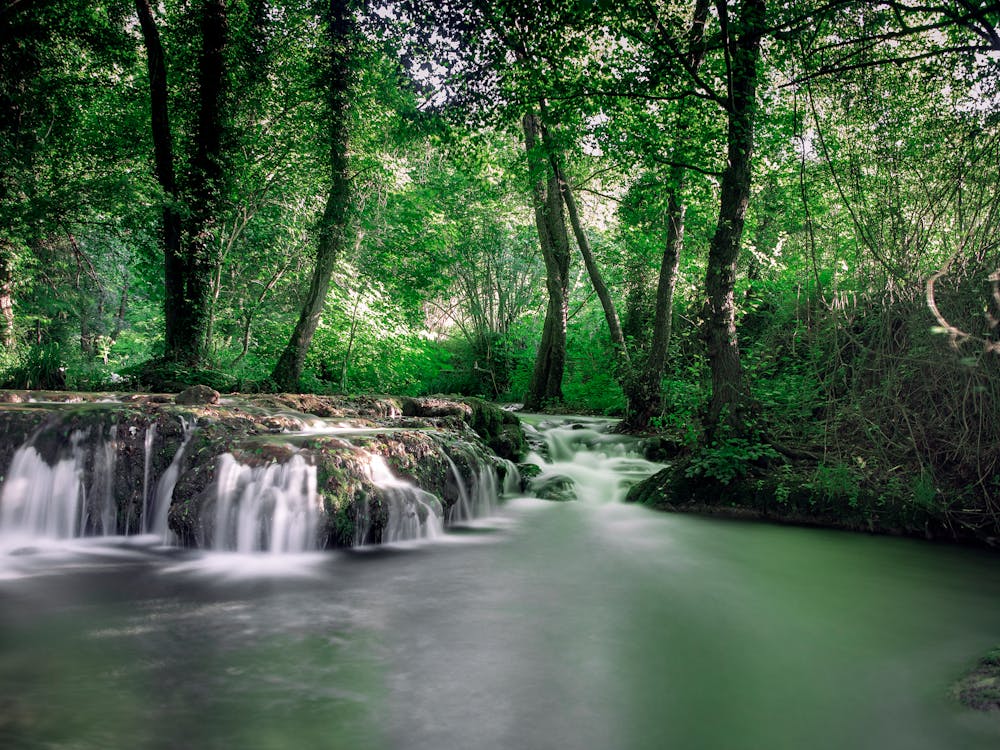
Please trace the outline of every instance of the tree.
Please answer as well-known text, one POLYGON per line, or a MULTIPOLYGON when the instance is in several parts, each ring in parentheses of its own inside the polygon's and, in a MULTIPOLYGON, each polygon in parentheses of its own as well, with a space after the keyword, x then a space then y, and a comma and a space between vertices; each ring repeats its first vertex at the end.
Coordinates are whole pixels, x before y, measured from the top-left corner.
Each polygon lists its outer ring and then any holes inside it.
POLYGON ((546 285, 548 299, 543 327, 532 376, 525 399, 525 408, 532 410, 563 399, 562 384, 566 358, 566 341, 568 313, 569 280, 568 276, 570 255, 559 177, 554 154, 547 153, 545 129, 537 114, 529 113, 522 120, 531 182, 535 222, 546 270, 546 285))
POLYGON ((724 423, 737 435, 746 433, 749 392, 740 360, 735 323, 735 277, 750 191, 755 120, 758 104, 756 98, 761 40, 765 30, 765 4, 763 0, 742 0, 738 17, 731 24, 725 4, 719 3, 720 24, 728 72, 724 106, 727 117, 727 164, 722 177, 718 223, 710 245, 706 278, 705 334, 712 377, 712 393, 708 413, 708 429, 710 434, 724 423))
POLYGON ((348 154, 349 130, 349 114, 352 92, 352 54, 357 41, 353 4, 347 0, 330 0, 323 17, 326 34, 327 56, 324 76, 327 89, 326 136, 329 153, 329 184, 326 203, 318 230, 316 260, 308 291, 291 337, 274 368, 272 379, 281 390, 298 390, 306 357, 322 313, 336 261, 349 241, 349 212, 351 201, 351 183, 348 154))
POLYGON ((135 0, 147 57, 155 172, 163 194, 162 240, 164 257, 165 308, 165 359, 194 366, 205 363, 209 356, 212 301, 212 284, 219 261, 219 226, 227 175, 224 150, 225 106, 227 71, 226 59, 230 38, 227 10, 223 0, 204 0, 197 7, 200 48, 197 54, 195 115, 189 142, 184 168, 179 179, 176 172, 175 135, 173 131, 166 58, 159 30, 149 0, 135 0))

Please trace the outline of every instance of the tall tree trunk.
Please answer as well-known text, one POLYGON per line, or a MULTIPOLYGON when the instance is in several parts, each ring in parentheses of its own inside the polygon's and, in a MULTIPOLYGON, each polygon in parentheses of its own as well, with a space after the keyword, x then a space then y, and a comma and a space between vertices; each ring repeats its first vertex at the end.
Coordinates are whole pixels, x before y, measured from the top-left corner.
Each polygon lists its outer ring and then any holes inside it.
POLYGON ((164 194, 162 223, 164 258, 165 310, 165 343, 167 352, 178 348, 179 319, 184 315, 184 265, 181 255, 181 219, 176 207, 179 196, 175 174, 173 142, 170 124, 168 101, 168 86, 164 52, 149 0, 134 0, 146 51, 151 107, 151 122, 154 152, 155 175, 164 194))
POLYGON ((568 287, 569 245, 558 178, 545 148, 544 128, 537 115, 528 113, 523 117, 522 124, 531 179, 535 221, 546 271, 546 284, 548 300, 542 335, 528 392, 525 397, 525 408, 538 409, 549 403, 562 401, 562 383, 566 357, 566 342, 568 315, 568 287))
MULTIPOLYGON (((627 408, 622 427, 625 431, 645 431, 662 409, 661 384, 665 370, 666 360, 672 333, 673 302, 679 264, 684 242, 684 225, 686 208, 683 196, 686 183, 687 171, 681 163, 671 165, 666 185, 667 199, 667 235, 658 275, 652 341, 645 363, 626 383, 627 408)), ((688 34, 687 64, 690 71, 697 72, 704 59, 704 34, 710 5, 709 0, 696 0, 691 25, 688 34)), ((676 152, 682 155, 687 152, 688 111, 683 102, 675 120, 676 152)))
MULTIPOLYGON (((724 424, 736 435, 746 434, 749 403, 749 392, 741 365, 736 331, 734 290, 737 262, 750 192, 756 106, 757 66, 765 20, 765 0, 743 0, 733 36, 723 27, 724 39, 731 56, 728 97, 727 166, 723 173, 718 224, 710 245, 706 277, 707 297, 704 314, 704 334, 707 345, 712 381, 712 391, 706 428, 709 439, 724 424)), ((725 5, 720 5, 720 14, 725 21, 725 5)))
POLYGON ((272 373, 272 379, 280 390, 298 391, 307 353, 318 325, 329 288, 334 265, 346 245, 348 237, 348 212, 351 195, 348 161, 349 114, 351 87, 350 61, 355 34, 353 13, 349 0, 329 0, 326 20, 329 46, 327 80, 329 87, 327 93, 329 111, 327 115, 330 156, 330 186, 318 236, 316 261, 308 292, 292 335, 272 373))
POLYGON ((168 326, 174 326, 174 336, 168 336, 167 358, 195 365, 200 364, 209 357, 208 331, 211 324, 213 281, 219 258, 220 247, 217 235, 225 175, 223 160, 223 101, 225 93, 225 55, 229 37, 225 3, 221 0, 205 0, 201 20, 202 46, 199 57, 198 78, 198 113, 186 189, 187 211, 183 222, 182 247, 183 277, 183 310, 168 310, 168 326))

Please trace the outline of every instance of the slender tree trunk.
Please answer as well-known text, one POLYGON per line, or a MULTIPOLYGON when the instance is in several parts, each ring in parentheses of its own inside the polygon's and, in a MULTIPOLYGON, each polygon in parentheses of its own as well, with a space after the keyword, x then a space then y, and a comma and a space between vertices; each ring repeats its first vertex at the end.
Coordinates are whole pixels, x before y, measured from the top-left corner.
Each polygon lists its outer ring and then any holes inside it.
MULTIPOLYGON (((652 341, 644 366, 626 383, 627 409, 623 425, 624 431, 644 431, 648 428, 652 419, 662 411, 661 383, 664 375, 667 355, 672 334, 673 302, 680 259, 684 242, 684 225, 686 209, 683 197, 688 172, 681 164, 671 166, 666 186, 667 196, 667 235, 658 275, 652 341)), ((688 40, 687 62, 690 70, 696 73, 704 59, 704 33, 710 5, 709 0, 696 0, 688 40)), ((683 104, 675 120, 676 150, 682 155, 687 152, 688 113, 683 104)))
POLYGON ((526 114, 522 121, 531 176, 535 221, 546 270, 546 284, 548 300, 542 335, 529 388, 525 398, 525 408, 538 409, 547 403, 563 401, 562 382, 566 357, 566 340, 568 316, 568 285, 569 245, 558 178, 553 169, 553 165, 545 151, 543 125, 535 114, 526 114))
POLYGON ((164 194, 162 223, 164 258, 165 309, 165 345, 167 351, 175 351, 179 344, 178 335, 184 308, 184 265, 181 255, 181 219, 176 207, 179 198, 174 166, 175 162, 168 103, 168 87, 164 53, 149 0, 134 0, 146 51, 151 107, 151 122, 154 152, 155 175, 164 194))
POLYGON ((589 240, 583 227, 572 191, 555 157, 553 157, 553 166, 574 234, 592 284, 602 306, 608 327, 612 343, 618 355, 620 368, 627 367, 630 359, 616 307, 597 264, 589 240))
POLYGON ((662 410, 661 384, 665 370, 667 354, 672 333, 673 302, 681 253, 683 249, 685 206, 681 198, 685 177, 683 168, 674 168, 672 177, 678 181, 668 188, 667 203, 667 235, 659 271, 652 331, 652 339, 645 363, 634 372, 626 381, 624 390, 628 401, 626 413, 620 429, 627 432, 640 432, 648 429, 651 422, 662 410))
POLYGON ((12 261, 13 249, 7 246, 0 239, 0 347, 7 350, 12 350, 16 346, 15 323, 13 304, 13 282, 12 261))
POLYGON ((765 20, 765 0, 742 0, 735 36, 724 40, 731 51, 731 69, 728 104, 727 166, 723 173, 718 224, 710 245, 707 272, 704 334, 707 345, 712 381, 712 390, 707 423, 707 436, 712 437, 723 423, 736 435, 746 434, 749 403, 749 392, 741 365, 735 323, 734 292, 737 262, 750 192, 756 106, 757 66, 765 20))
POLYGON ((350 60, 355 31, 350 0, 330 0, 326 20, 329 46, 327 80, 329 88, 327 92, 329 111, 327 115, 330 154, 331 182, 319 231, 316 261, 308 292, 292 335, 272 373, 272 379, 280 390, 295 391, 299 389, 307 353, 318 325, 329 288, 334 266, 346 245, 348 232, 348 212, 351 196, 348 160, 349 113, 351 88, 350 60))
POLYGON ((252 326, 256 311, 260 309, 267 296, 285 274, 287 266, 276 271, 268 282, 264 287, 253 304, 244 308, 244 313, 243 330, 241 338, 241 353, 233 360, 232 365, 235 365, 242 361, 247 355, 250 347, 252 326))
POLYGON ((361 294, 359 293, 356 299, 351 319, 351 325, 349 335, 349 339, 342 368, 341 376, 340 389, 342 393, 347 393, 348 372, 352 356, 357 327, 358 311, 361 299, 361 294))
POLYGON ((115 323, 112 336, 112 342, 116 341, 125 326, 126 315, 128 306, 129 285, 129 281, 126 277, 119 299, 119 303, 115 318, 115 323))

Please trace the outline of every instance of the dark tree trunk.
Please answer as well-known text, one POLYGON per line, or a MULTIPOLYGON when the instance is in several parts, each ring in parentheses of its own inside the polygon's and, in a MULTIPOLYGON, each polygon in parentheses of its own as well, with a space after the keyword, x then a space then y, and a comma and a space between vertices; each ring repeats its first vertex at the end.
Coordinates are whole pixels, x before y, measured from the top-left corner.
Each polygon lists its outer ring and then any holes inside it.
POLYGON ((201 17, 202 46, 199 58, 198 77, 198 113, 185 195, 188 205, 182 233, 183 293, 183 309, 167 310, 167 327, 173 331, 167 338, 166 358, 197 365, 209 357, 208 331, 211 324, 213 281, 219 258, 218 226, 225 174, 223 162, 223 101, 225 93, 225 55, 229 37, 225 3, 221 0, 206 0, 201 17))
POLYGON ((531 178, 535 221, 546 271, 546 283, 548 302, 541 340, 537 354, 533 373, 525 399, 525 408, 538 409, 549 403, 562 401, 562 382, 566 357, 566 341, 568 314, 568 287, 569 245, 558 178, 545 148, 544 127, 536 115, 527 113, 522 121, 531 178))
MULTIPOLYGON (((665 370, 666 360, 672 333, 673 302, 679 264, 684 242, 684 224, 686 208, 683 197, 686 180, 686 169, 678 164, 671 167, 666 186, 667 196, 667 236, 660 267, 657 286, 652 340, 644 366, 627 379, 625 389, 628 405, 622 427, 623 431, 644 431, 662 410, 661 384, 665 370)), ((687 62, 689 70, 696 73, 704 59, 704 32, 709 10, 709 0, 696 0, 688 40, 687 62)), ((683 155, 687 150, 688 113, 683 105, 675 121, 676 151, 683 155)))
POLYGON ((712 381, 712 393, 708 411, 707 436, 712 437, 724 423, 734 435, 746 434, 750 398, 740 359, 735 323, 735 307, 734 292, 736 267, 750 191, 756 105, 757 66, 765 20, 765 0, 743 0, 733 35, 724 40, 731 53, 731 70, 728 103, 727 166, 723 173, 718 224, 710 245, 707 271, 704 334, 707 345, 712 381))
POLYGON ((625 379, 624 389, 628 401, 626 414, 619 429, 629 432, 640 432, 648 429, 652 419, 660 414, 662 409, 661 384, 665 370, 667 354, 672 333, 673 302, 680 257, 683 247, 685 207, 681 195, 685 180, 683 168, 674 168, 672 178, 677 181, 668 188, 667 205, 667 235, 660 267, 657 286, 651 343, 644 365, 638 368, 625 379))
POLYGON ((165 56, 149 0, 134 0, 145 44, 150 88, 151 117, 156 175, 164 194, 163 225, 165 299, 165 358, 195 366, 201 364, 208 355, 208 333, 211 320, 212 282, 218 261, 218 243, 215 234, 220 211, 225 173, 223 162, 223 103, 225 92, 225 59, 229 35, 225 3, 221 0, 204 0, 200 17, 201 47, 198 59, 198 109, 186 179, 183 186, 179 185, 175 172, 175 157, 170 124, 165 56), (184 212, 177 209, 181 203, 186 204, 184 212))
POLYGON ((329 111, 327 115, 330 154, 331 182, 318 236, 316 261, 308 292, 292 335, 272 373, 272 379, 280 390, 295 391, 299 389, 307 353, 321 317, 335 263, 345 247, 348 239, 348 213, 351 195, 348 161, 349 116, 351 88, 350 60, 355 31, 351 3, 347 0, 330 0, 326 19, 329 45, 328 68, 326 77, 329 87, 327 92, 329 111))
POLYGON ((176 205, 179 198, 175 173, 173 143, 169 117, 167 76, 164 53, 150 3, 146 0, 136 0, 135 4, 147 55, 147 67, 150 90, 151 120, 156 177, 164 194, 162 221, 164 260, 166 351, 174 351, 178 347, 178 318, 184 314, 184 265, 181 255, 181 220, 176 205))

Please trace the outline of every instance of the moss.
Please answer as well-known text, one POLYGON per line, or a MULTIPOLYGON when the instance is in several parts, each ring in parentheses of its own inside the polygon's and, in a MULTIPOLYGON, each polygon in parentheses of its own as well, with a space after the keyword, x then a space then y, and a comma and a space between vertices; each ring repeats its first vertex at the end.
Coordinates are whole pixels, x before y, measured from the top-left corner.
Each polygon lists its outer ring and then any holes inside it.
POLYGON ((463 401, 472 407, 472 416, 469 424, 483 439, 497 455, 512 461, 517 461, 529 451, 518 417, 511 412, 501 409, 495 405, 480 399, 468 398, 463 401))
POLYGON ((1000 711, 1000 647, 990 652, 980 660, 974 668, 954 685, 952 692, 956 699, 964 705, 975 710, 995 712, 1000 711))
POLYGON ((690 471, 690 457, 678 459, 674 464, 631 488, 625 500, 658 510, 761 519, 797 524, 822 526, 869 532, 937 538, 955 538, 962 529, 953 527, 939 509, 913 502, 902 487, 895 488, 866 481, 849 480, 846 474, 834 480, 815 462, 790 463, 763 469, 755 468, 724 483, 713 477, 699 476, 690 471))
POLYGON ((355 508, 354 504, 342 497, 331 496, 325 492, 321 492, 326 519, 326 527, 324 537, 323 546, 329 548, 338 548, 349 547, 354 544, 357 525, 355 508))

